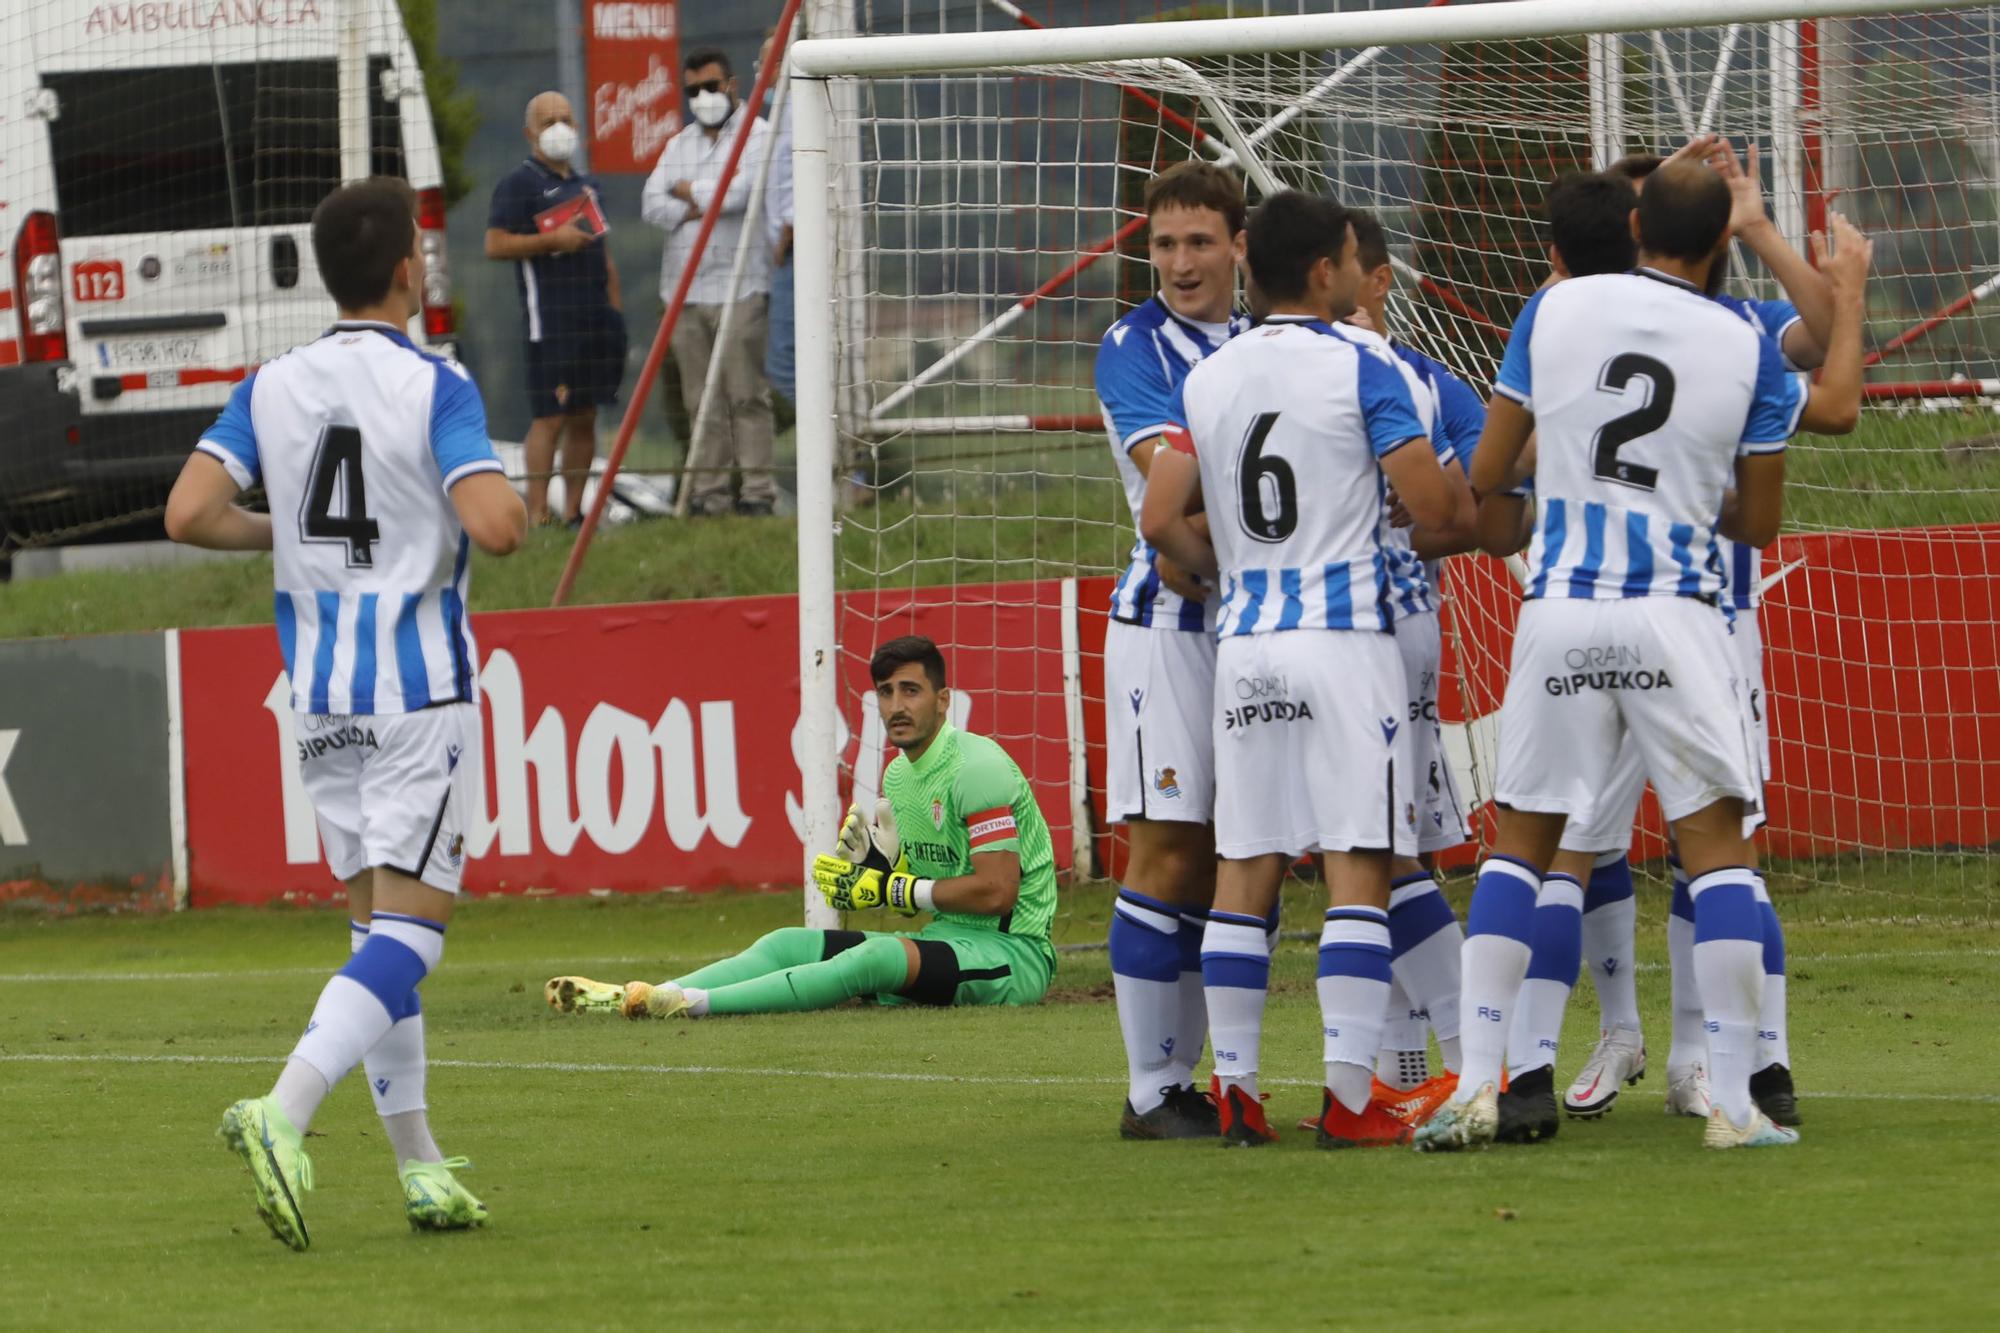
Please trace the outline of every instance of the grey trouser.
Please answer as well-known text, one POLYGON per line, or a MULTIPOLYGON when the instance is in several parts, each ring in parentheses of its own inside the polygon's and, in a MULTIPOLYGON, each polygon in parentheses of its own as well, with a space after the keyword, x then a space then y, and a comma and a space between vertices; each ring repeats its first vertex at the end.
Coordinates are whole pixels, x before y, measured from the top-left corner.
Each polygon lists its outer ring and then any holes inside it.
POLYGON ((694 442, 691 453, 690 509, 696 512, 727 512, 730 508, 731 469, 742 469, 740 497, 743 502, 770 504, 775 496, 772 408, 765 368, 768 296, 761 293, 737 302, 726 347, 715 347, 724 307, 717 305, 686 305, 673 334, 671 345, 690 417, 700 415, 699 402, 712 354, 722 356, 722 367, 715 389, 719 399, 710 407, 702 439, 694 442))

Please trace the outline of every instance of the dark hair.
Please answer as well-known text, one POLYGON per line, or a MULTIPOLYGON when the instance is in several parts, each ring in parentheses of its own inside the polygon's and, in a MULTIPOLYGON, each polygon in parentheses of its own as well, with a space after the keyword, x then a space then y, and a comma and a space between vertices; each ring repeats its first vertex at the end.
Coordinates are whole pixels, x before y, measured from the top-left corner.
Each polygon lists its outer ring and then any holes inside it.
POLYGON ((1638 202, 1640 246, 1644 252, 1661 257, 1693 261, 1709 257, 1726 233, 1732 206, 1728 187, 1717 173, 1702 164, 1678 163, 1663 167, 1651 177, 1638 202))
POLYGON ((1206 161, 1186 161, 1170 166, 1149 180, 1144 190, 1143 207, 1149 216, 1164 207, 1205 208, 1221 214, 1231 238, 1245 228, 1246 208, 1242 185, 1233 171, 1206 161))
POLYGON ((683 66, 684 73, 690 73, 711 64, 720 65, 724 71, 725 77, 733 77, 733 68, 727 54, 719 48, 697 48, 684 59, 683 66))
POLYGON ((1605 172, 1636 182, 1649 176, 1667 160, 1659 154, 1647 152, 1635 152, 1623 156, 1605 167, 1605 172))
POLYGON ((1637 262, 1637 246, 1632 236, 1629 219, 1635 200, 1635 188, 1627 178, 1608 173, 1569 172, 1557 180, 1546 199, 1551 239, 1571 277, 1630 271, 1637 262))
POLYGON ((340 310, 355 310, 377 305, 389 295, 397 265, 412 255, 416 238, 415 197, 410 185, 402 178, 375 176, 335 189, 320 202, 312 216, 312 244, 321 279, 340 310))
POLYGON ((1307 294, 1311 269, 1322 257, 1338 261, 1346 248, 1350 213, 1335 200, 1286 189, 1267 198, 1249 217, 1246 253, 1252 279, 1271 302, 1295 301, 1307 294))
POLYGON ((1354 231, 1359 263, 1364 271, 1371 272, 1391 262, 1385 230, 1378 219, 1368 209, 1349 209, 1348 218, 1354 231))
POLYGON ((920 664, 934 689, 943 690, 947 682, 945 659, 935 643, 926 637, 911 635, 894 638, 878 646, 869 663, 871 679, 878 685, 885 681, 901 667, 912 663, 920 664))

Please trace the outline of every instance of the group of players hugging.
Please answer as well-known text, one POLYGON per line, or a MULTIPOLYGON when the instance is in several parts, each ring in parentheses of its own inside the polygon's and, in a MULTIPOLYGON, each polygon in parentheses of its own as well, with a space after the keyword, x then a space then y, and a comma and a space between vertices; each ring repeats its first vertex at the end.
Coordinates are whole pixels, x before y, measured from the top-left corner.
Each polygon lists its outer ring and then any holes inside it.
MULTIPOLYGON (((1247 213, 1238 179, 1214 164, 1181 163, 1149 182, 1150 252, 1160 291, 1104 335, 1096 380, 1139 538, 1115 590, 1105 649, 1109 815, 1130 837, 1108 942, 1129 1069, 1125 1138, 1272 1142, 1256 1078, 1281 880, 1306 854, 1329 892, 1317 963, 1326 1073, 1316 1143, 1451 1149, 1550 1137, 1559 1123, 1552 1069, 1567 996, 1587 955, 1602 1009, 1602 1039, 1561 1101, 1572 1116, 1601 1116, 1646 1066, 1633 978, 1632 824, 1648 780, 1673 831, 1673 1028, 1666 1109, 1703 1119, 1708 1148, 1779 1146, 1799 1139, 1786 1042, 1783 936, 1755 862, 1765 751, 1756 606, 1761 548, 1777 536, 1787 437, 1851 430, 1858 414, 1868 240, 1836 216, 1807 264, 1766 218, 1755 169, 1710 135, 1665 160, 1642 156, 1557 181, 1548 195, 1552 276, 1517 316, 1489 403, 1449 369, 1385 335, 1393 268, 1379 221, 1328 199, 1283 191, 1247 213), (1429 859, 1469 837, 1437 722, 1439 561, 1474 548, 1505 557, 1526 547, 1528 576, 1500 723, 1496 833, 1461 932, 1429 859), (1791 301, 1749 302, 1718 292, 1733 237, 1759 256, 1791 301), (1194 1083, 1205 1043, 1215 1058, 1208 1090, 1194 1083)), ((488 1220, 429 1130, 421 983, 438 964, 462 875, 468 776, 481 769, 468 547, 504 556, 521 542, 526 514, 489 443, 481 395, 464 368, 409 341, 425 266, 407 183, 378 177, 336 189, 314 212, 312 245, 340 316, 324 336, 262 366, 239 386, 184 468, 166 511, 170 536, 200 546, 274 551, 275 622, 290 684, 302 773, 331 867, 347 887, 352 947, 269 1093, 230 1105, 219 1133, 250 1169, 258 1210, 279 1240, 307 1249, 305 1133, 334 1084, 364 1066, 413 1228, 458 1231, 488 1220)), ((1021 770, 994 741, 953 727, 945 657, 930 640, 908 635, 878 645, 869 666, 893 758, 872 811, 853 808, 811 874, 829 907, 932 914, 916 932, 783 929, 693 973, 657 983, 552 978, 544 997, 557 1010, 685 1018, 819 1009, 860 996, 891 1004, 1018 1005, 1041 999, 1054 972, 1055 867, 1049 832, 1021 770)))
POLYGON ((1326 1066, 1321 1112, 1303 1122, 1322 1148, 1406 1144, 1431 1152, 1550 1138, 1560 1124, 1553 1067, 1567 997, 1587 956, 1601 1005, 1601 1039, 1560 1101, 1571 1117, 1598 1118, 1647 1068, 1634 982, 1633 820, 1649 780, 1672 832, 1672 1032, 1666 1111, 1702 1119, 1708 1149, 1796 1144, 1799 1119, 1786 1046, 1784 938, 1755 858, 1767 756, 1756 611, 1762 548, 1780 528, 1785 441, 1798 430, 1845 434, 1858 418, 1868 240, 1838 215, 1811 241, 1816 264, 1793 252, 1765 214, 1753 149, 1747 167, 1725 140, 1705 135, 1665 160, 1648 154, 1555 181, 1548 195, 1551 275, 1515 318, 1489 402, 1446 367, 1389 336, 1384 307, 1395 273, 1379 220, 1326 198, 1284 191, 1247 213, 1235 176, 1209 163, 1180 163, 1150 180, 1146 201, 1159 294, 1112 325, 1100 348, 1096 383, 1140 538, 1118 583, 1105 650, 1109 811, 1131 843, 1109 941, 1130 1077, 1123 1136, 1273 1142, 1257 1081, 1280 881, 1309 854, 1328 893, 1316 967, 1326 1066), (1495 832, 1462 930, 1432 874, 1432 856, 1469 839, 1438 721, 1440 560, 1463 551, 1510 557, 1526 548, 1523 599, 1499 724, 1495 832), (1756 302, 1721 293, 1733 238, 1757 255, 1791 299, 1756 302), (1208 1090, 1193 1079, 1206 1040, 1215 1060, 1208 1090), (1241 268, 1252 316, 1235 306, 1241 268))

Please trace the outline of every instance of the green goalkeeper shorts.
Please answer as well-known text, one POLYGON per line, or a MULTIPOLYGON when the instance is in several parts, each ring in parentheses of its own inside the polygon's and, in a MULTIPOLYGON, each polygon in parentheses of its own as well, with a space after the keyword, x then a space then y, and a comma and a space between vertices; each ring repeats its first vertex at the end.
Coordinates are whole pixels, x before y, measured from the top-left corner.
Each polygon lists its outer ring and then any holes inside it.
POLYGON ((877 996, 877 1002, 886 1005, 923 1004, 940 1006, 1023 1005, 1037 1003, 1047 991, 1055 966, 1044 942, 994 931, 969 930, 959 924, 934 922, 916 934, 867 932, 916 942, 921 960, 916 984, 901 994, 877 996))

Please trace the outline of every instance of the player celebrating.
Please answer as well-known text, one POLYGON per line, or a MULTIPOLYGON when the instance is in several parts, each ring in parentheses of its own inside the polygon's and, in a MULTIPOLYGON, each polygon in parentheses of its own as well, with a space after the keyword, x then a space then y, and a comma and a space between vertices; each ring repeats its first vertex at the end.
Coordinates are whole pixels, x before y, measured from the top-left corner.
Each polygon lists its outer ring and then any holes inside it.
POLYGON ((768 933, 745 951, 671 981, 616 986, 574 976, 552 978, 545 986, 546 1002, 562 1011, 621 1012, 629 1018, 792 1012, 823 1009, 863 995, 884 1004, 1029 1005, 1044 996, 1056 965, 1050 934, 1056 903, 1053 845, 1031 789, 1019 769, 996 742, 952 727, 944 657, 929 639, 908 635, 880 645, 869 664, 889 741, 902 752, 886 767, 875 821, 853 807, 842 826, 838 853, 816 857, 813 874, 829 905, 844 911, 889 907, 906 917, 933 911, 933 921, 915 934, 787 928, 768 933))
MULTIPOLYGON (((1547 1136, 1557 1127, 1552 1064, 1566 1004, 1582 958, 1588 958, 1600 1006, 1600 1040, 1562 1099, 1564 1109, 1577 1119, 1601 1116, 1615 1104, 1620 1086, 1644 1075, 1645 1053, 1635 989, 1635 905, 1628 852, 1644 776, 1637 748, 1628 738, 1606 794, 1591 818, 1567 824, 1552 873, 1587 883, 1580 914, 1539 910, 1533 956, 1509 1044, 1510 1091, 1502 1095, 1502 1138, 1547 1136)), ((1689 141, 1674 160, 1710 162, 1731 189, 1730 233, 1761 259, 1792 300, 1754 301, 1719 293, 1713 298, 1780 345, 1789 369, 1810 371, 1822 365, 1831 330, 1832 294, 1826 279, 1787 245, 1765 212, 1752 145, 1747 172, 1728 142, 1709 134, 1689 141)), ((1668 928, 1673 1018, 1665 1110, 1705 1118, 1709 1110, 1702 1009, 1692 973, 1693 922, 1685 875, 1676 863, 1668 928)), ((1751 1085, 1759 1106, 1779 1125, 1799 1123, 1788 1053, 1783 931, 1760 873, 1755 882, 1765 929, 1765 993, 1759 1017, 1759 1054, 1751 1085)), ((1769 772, 1768 731, 1762 697, 1762 650, 1756 615, 1762 553, 1753 547, 1718 538, 1736 624, 1731 638, 1760 774, 1769 772)), ((1664 160, 1653 154, 1631 154, 1606 172, 1640 187, 1664 160)), ((1588 220, 1602 231, 1629 234, 1623 218, 1588 220)), ((1725 272, 1717 265, 1706 288, 1716 294, 1725 272)))
POLYGON ((1696 921, 1695 966, 1708 1024, 1714 1104, 1703 1142, 1717 1149, 1795 1144, 1797 1131, 1773 1125, 1749 1095, 1763 974, 1762 934, 1743 816, 1755 812, 1759 787, 1738 704, 1715 531, 1761 546, 1775 536, 1782 509, 1784 442, 1799 424, 1835 433, 1853 427, 1861 392, 1860 328, 1869 246, 1857 240, 1823 262, 1837 296, 1825 380, 1813 391, 1785 372, 1777 346, 1703 296, 1703 286, 1725 253, 1731 196, 1719 176, 1695 163, 1673 163, 1656 173, 1636 209, 1641 269, 1562 281, 1532 297, 1514 326, 1474 465, 1483 543, 1495 555, 1517 550, 1524 503, 1499 494, 1532 430, 1538 433, 1537 514, 1528 586, 1502 711, 1496 849, 1480 866, 1464 954, 1465 1065, 1458 1093, 1416 1133, 1419 1148, 1450 1149, 1491 1143, 1498 1124, 1497 1087, 1512 1010, 1527 966, 1532 907, 1567 816, 1590 814, 1628 730, 1635 738, 1687 867, 1696 921), (1734 469, 1735 500, 1723 503, 1734 469))
MULTIPOLYGON (((1461 928, 1428 866, 1433 854, 1465 842, 1470 833, 1444 750, 1436 699, 1441 660, 1439 558, 1477 546, 1470 524, 1450 534, 1393 528, 1384 540, 1404 571, 1408 594, 1391 599, 1397 646, 1404 662, 1412 749, 1411 771, 1417 784, 1419 858, 1399 857, 1393 862, 1389 912, 1393 982, 1377 1075, 1392 1089, 1409 1092, 1429 1081, 1426 1024, 1436 1033, 1446 1072, 1458 1068, 1461 928)), ((1372 214, 1356 209, 1350 215, 1363 274, 1354 321, 1383 335, 1391 352, 1415 373, 1432 402, 1433 424, 1431 442, 1454 490, 1464 490, 1464 476, 1485 421, 1485 406, 1477 393, 1450 369, 1389 336, 1385 303, 1395 281, 1384 228, 1372 214)), ((1452 1085, 1442 1078, 1432 1085, 1432 1095, 1441 1101, 1452 1085)))
POLYGON ((277 631, 291 688, 303 780, 333 872, 347 884, 354 955, 323 989, 309 1024, 269 1095, 235 1102, 225 1113, 220 1133, 251 1169, 259 1212, 276 1236, 298 1251, 310 1243, 301 1203, 314 1177, 301 1141, 328 1090, 363 1061, 387 1137, 398 1158, 408 1222, 419 1229, 458 1229, 483 1225, 487 1209, 453 1177, 465 1160, 442 1158, 426 1123, 424 1035, 417 988, 439 962, 464 863, 460 779, 479 763, 476 658, 466 618, 468 537, 492 555, 512 552, 525 532, 525 510, 491 449, 480 392, 457 363, 418 350, 402 330, 420 308, 424 264, 409 186, 379 177, 337 189, 314 210, 314 257, 341 316, 326 336, 267 363, 239 386, 182 471, 168 502, 166 525, 174 540, 217 549, 274 549, 277 631), (268 516, 235 505, 238 492, 261 484, 269 500, 268 516))
MULTIPOLYGON (((1128 1060, 1128 1091, 1119 1131, 1127 1139, 1212 1137, 1218 1130, 1216 1109, 1193 1085, 1208 1027, 1199 966, 1201 938, 1214 892, 1213 761, 1209 725, 1214 676, 1213 605, 1206 588, 1140 537, 1114 590, 1105 646, 1108 819, 1126 828, 1130 852, 1108 933, 1115 993, 1128 1060)), ((1236 269, 1243 256, 1244 201, 1235 175, 1209 162, 1184 162, 1151 179, 1145 192, 1150 257, 1161 289, 1106 331, 1094 368, 1097 391, 1131 513, 1136 524, 1153 459, 1169 427, 1168 397, 1194 366, 1246 326, 1233 309, 1236 269)))
POLYGON ((1320 854, 1330 895, 1318 961, 1327 1078, 1317 1142, 1326 1148, 1404 1141, 1410 1130, 1370 1096, 1390 977, 1389 856, 1418 850, 1402 662, 1390 633, 1392 587, 1383 550, 1384 475, 1420 527, 1443 528, 1466 518, 1427 440, 1428 428, 1403 367, 1384 350, 1331 325, 1352 309, 1361 274, 1347 212, 1334 202, 1288 191, 1271 196, 1250 219, 1245 250, 1252 278, 1271 307, 1266 324, 1204 359, 1176 391, 1168 449, 1156 455, 1141 513, 1143 537, 1176 562, 1223 583, 1215 689, 1217 892, 1201 949, 1223 1142, 1253 1145, 1273 1140, 1256 1091, 1261 1025, 1270 968, 1265 920, 1290 861, 1306 851, 1320 854), (1189 516, 1207 496, 1212 517, 1206 531, 1189 516))

